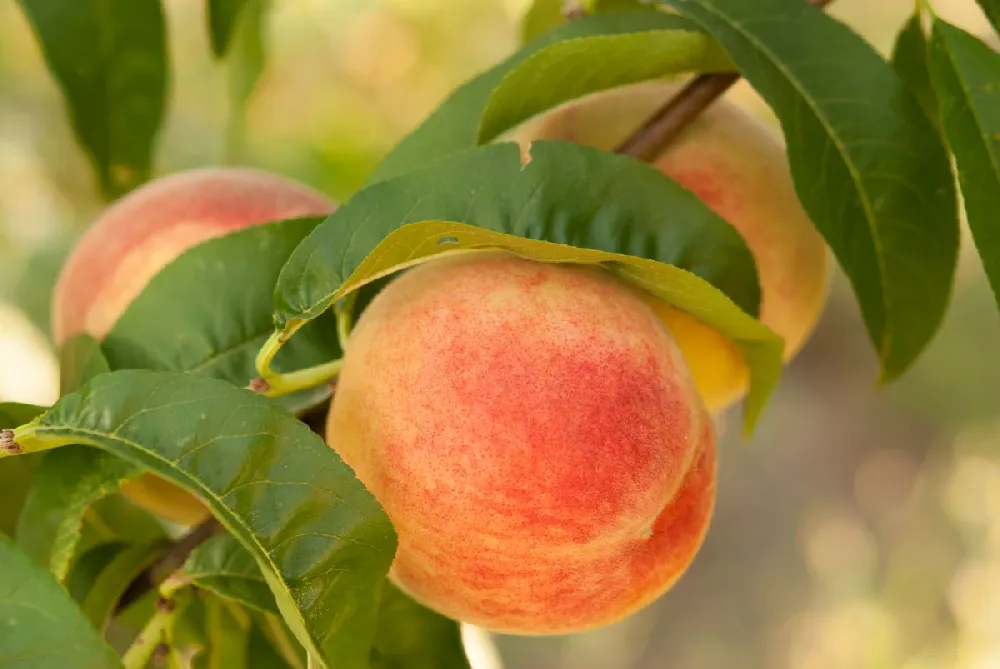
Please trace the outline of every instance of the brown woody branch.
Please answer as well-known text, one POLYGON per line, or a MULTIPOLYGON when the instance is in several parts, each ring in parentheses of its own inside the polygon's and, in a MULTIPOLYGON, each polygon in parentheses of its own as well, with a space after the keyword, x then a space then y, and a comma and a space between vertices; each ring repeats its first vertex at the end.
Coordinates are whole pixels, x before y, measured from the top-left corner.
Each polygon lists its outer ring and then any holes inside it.
MULTIPOLYGON (((652 115, 623 142, 616 148, 616 153, 629 155, 648 162, 657 158, 671 141, 709 106, 742 78, 738 73, 700 74, 652 115)), ((825 8, 833 0, 806 0, 811 4, 819 8, 825 8)))
POLYGON ((144 571, 129 585, 116 606, 115 614, 122 612, 149 592, 157 588, 172 574, 184 565, 191 553, 206 540, 221 532, 223 528, 217 520, 211 518, 196 526, 173 544, 160 556, 156 562, 144 571))

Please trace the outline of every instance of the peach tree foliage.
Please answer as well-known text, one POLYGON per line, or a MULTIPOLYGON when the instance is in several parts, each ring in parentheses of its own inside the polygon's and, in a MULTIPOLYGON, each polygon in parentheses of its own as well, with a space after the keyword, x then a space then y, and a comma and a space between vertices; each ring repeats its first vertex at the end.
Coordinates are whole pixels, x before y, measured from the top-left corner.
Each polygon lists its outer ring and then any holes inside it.
MULTIPOLYGON (((153 280, 102 342, 76 336, 60 351, 63 395, 52 408, 0 404, 3 433, 0 598, 0 665, 15 657, 30 667, 69 666, 52 648, 68 649, 79 667, 141 667, 163 647, 196 647, 207 667, 467 667, 457 624, 417 604, 385 580, 398 540, 384 511, 310 425, 330 394, 325 384, 296 384, 302 372, 321 374, 343 353, 333 332, 359 314, 384 276, 448 250, 497 247, 541 260, 599 265, 711 325, 735 341, 751 372, 744 424, 750 432, 781 372, 781 341, 757 320, 760 298, 755 263, 738 234, 690 193, 632 157, 556 142, 536 143, 525 167, 517 148, 503 143, 503 134, 538 114, 585 95, 670 75, 739 72, 762 96, 780 120, 797 195, 851 283, 886 383, 905 373, 933 337, 947 309, 960 241, 955 170, 970 228, 994 291, 1000 294, 1000 56, 975 37, 937 18, 926 5, 902 28, 890 61, 883 58, 851 29, 801 0, 673 0, 588 2, 568 21, 551 0, 537 0, 525 20, 525 42, 509 58, 459 87, 382 161, 365 185, 328 218, 275 221, 201 244, 176 259, 153 280), (178 537, 149 514, 121 501, 119 486, 148 471, 199 495, 216 520, 203 535, 178 537), (273 398, 246 389, 259 375, 272 387, 299 391, 273 398)), ((68 121, 94 169, 95 184, 111 200, 149 178, 159 129, 169 109, 169 55, 160 0, 19 0, 65 99, 68 121)), ((242 109, 263 67, 267 0, 209 0, 205 8, 211 52, 229 67, 233 132, 241 128, 242 109)), ((991 22, 1000 19, 1000 4, 979 1, 991 22)))

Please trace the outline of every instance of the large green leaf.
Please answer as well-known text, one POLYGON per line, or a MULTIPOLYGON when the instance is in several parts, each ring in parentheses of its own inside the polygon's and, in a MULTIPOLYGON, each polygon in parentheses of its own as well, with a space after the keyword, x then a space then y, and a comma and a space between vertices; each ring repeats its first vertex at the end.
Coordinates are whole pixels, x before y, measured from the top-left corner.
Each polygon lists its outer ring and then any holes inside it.
POLYGON ((637 83, 689 71, 724 71, 732 69, 732 64, 715 43, 702 32, 672 28, 617 35, 604 35, 560 41, 536 52, 508 73, 492 92, 483 114, 477 138, 479 144, 485 143, 538 114, 556 107, 565 102, 619 86, 637 83))
MULTIPOLYGON (((387 582, 383 589, 379 608, 377 632, 371 655, 371 669, 468 669, 469 665, 463 648, 458 623, 422 606, 387 582)), ((262 612, 278 614, 276 604, 255 562, 242 546, 230 536, 218 536, 205 543, 192 554, 184 568, 184 577, 198 587, 262 612)))
POLYGON ((109 558, 100 571, 95 575, 85 596, 80 600, 81 608, 93 626, 103 631, 110 620, 122 596, 137 577, 154 563, 170 543, 164 538, 158 541, 127 544, 109 558))
POLYGON ((956 196, 947 152, 938 133, 893 70, 869 44, 841 23, 801 0, 658 0, 695 21, 720 42, 745 77, 774 109, 784 129, 793 179, 802 203, 849 277, 860 304, 864 321, 881 361, 883 382, 898 376, 910 366, 936 332, 947 306, 957 259, 958 225, 956 196))
MULTIPOLYGON (((0 508, 0 535, 12 536, 15 532, 18 519, 30 489, 35 472, 43 457, 38 454, 0 460, 0 491, 3 491, 3 504, 0 508)), ((0 429, 11 429, 28 422, 44 412, 45 408, 19 403, 0 403, 0 429)))
POLYGON ((276 619, 270 619, 265 622, 257 618, 254 625, 250 631, 250 636, 248 644, 248 656, 253 658, 252 669, 306 669, 307 661, 304 656, 299 657, 298 648, 288 647, 284 649, 288 654, 284 656, 280 650, 270 638, 264 628, 264 624, 279 625, 276 619))
POLYGON ((99 542, 82 552, 74 562, 63 586, 77 603, 81 604, 106 566, 130 546, 129 542, 121 540, 99 542))
POLYGON ((0 507, 0 535, 14 536, 19 516, 30 490, 35 472, 41 461, 42 455, 35 455, 8 459, 0 461, 0 490, 2 494, 3 503, 0 507))
POLYGON ((189 557, 183 568, 183 580, 192 582, 195 586, 259 611, 275 614, 279 613, 275 599, 251 554, 231 535, 223 534, 212 538, 197 548, 189 557))
POLYGON ((267 55, 265 41, 265 34, 270 0, 240 0, 246 4, 240 13, 228 58, 229 119, 226 130, 227 140, 227 157, 230 162, 242 162, 244 158, 246 135, 246 107, 265 69, 267 55))
MULTIPOLYGON (((18 521, 16 537, 21 549, 51 572, 59 582, 64 582, 81 539, 84 516, 94 503, 118 491, 123 481, 135 478, 141 473, 139 468, 110 454, 81 446, 73 446, 44 455, 18 521)), ((60 350, 60 372, 62 393, 74 392, 93 377, 109 371, 108 364, 101 352, 99 343, 91 336, 84 334, 69 339, 60 350)))
POLYGON ((218 598, 207 598, 205 604, 205 631, 208 644, 204 652, 196 656, 192 669, 238 669, 255 667, 248 656, 251 619, 246 613, 218 598))
POLYGON ((94 503, 84 515, 81 536, 77 549, 78 554, 99 544, 110 541, 126 541, 130 543, 154 543, 167 536, 167 530, 161 521, 150 512, 132 503, 121 495, 110 495, 94 503))
POLYGON ((199 494, 220 521, 254 557, 273 592, 281 612, 299 639, 325 668, 347 669, 364 666, 374 634, 378 596, 397 543, 388 518, 350 470, 316 434, 270 400, 228 383, 201 375, 128 370, 97 376, 75 394, 64 397, 38 420, 15 431, 15 437, 27 453, 80 442, 102 449, 199 494))
POLYGON ((164 116, 168 74, 164 13, 159 0, 18 0, 38 37, 47 65, 62 89, 76 136, 94 164, 102 191, 108 196, 116 196, 143 182, 150 172, 154 141, 164 116))
POLYGON ((284 669, 287 664, 268 662, 268 657, 259 658, 248 654, 250 650, 250 636, 254 622, 248 613, 228 602, 212 595, 201 597, 184 599, 181 607, 175 609, 173 624, 166 630, 166 639, 172 654, 172 662, 168 662, 168 666, 189 669, 253 669, 274 667, 284 669))
POLYGON ((122 668, 120 662, 110 647, 106 645, 63 589, 41 568, 36 565, 7 538, 0 537, 0 562, 4 566, 0 571, 0 667, 7 669, 104 669, 122 668))
POLYGON ((213 54, 218 58, 225 56, 237 29, 238 24, 245 7, 255 0, 206 0, 205 4, 210 43, 213 54))
POLYGON ((65 234, 54 240, 50 240, 43 246, 30 253, 16 277, 9 285, 0 288, 3 294, 3 299, 19 307, 28 318, 45 334, 50 333, 50 325, 52 302, 52 294, 60 271, 75 243, 75 235, 65 234))
POLYGON ((906 23, 897 36, 891 59, 894 69, 917 99, 933 123, 939 124, 937 103, 929 72, 927 58, 927 43, 920 12, 915 12, 906 23))
POLYGON ((359 193, 316 229, 293 254, 278 280, 276 324, 287 332, 367 282, 439 253, 464 248, 502 247, 539 260, 608 264, 623 277, 730 336, 740 347, 751 368, 751 387, 745 417, 747 429, 751 429, 780 373, 781 342, 774 334, 741 310, 754 311, 758 294, 753 261, 736 231, 710 212, 696 197, 642 162, 578 145, 558 142, 538 142, 533 146, 531 163, 521 166, 518 149, 510 144, 489 146, 456 155, 427 168, 369 188, 359 193))
POLYGON ((174 663, 167 666, 190 669, 306 669, 307 661, 301 650, 277 618, 248 612, 209 593, 200 597, 189 599, 183 609, 176 612, 176 621, 168 633, 174 663), (275 634, 280 636, 276 643, 275 634))
MULTIPOLYGON (((186 251, 155 276, 116 323, 103 342, 103 349, 113 369, 131 368, 181 372, 196 372, 245 386, 255 377, 254 356, 272 329, 273 290, 280 271, 294 249, 322 219, 310 217, 254 226, 203 243, 186 251)), ((331 314, 305 330, 278 361, 278 366, 296 369, 336 359, 341 355, 331 314)), ((329 396, 329 388, 321 387, 281 399, 284 406, 295 411, 313 406, 329 396)))
POLYGON ((67 394, 75 391, 91 378, 100 374, 110 372, 110 367, 101 350, 100 342, 88 334, 79 334, 70 338, 60 349, 60 394, 67 394))
POLYGON ((389 233, 405 224, 430 220, 462 222, 522 237, 647 258, 689 270, 718 288, 749 314, 758 313, 759 291, 754 261, 738 233, 689 192, 654 169, 627 156, 618 156, 575 144, 559 142, 535 142, 528 165, 522 166, 518 149, 512 144, 488 146, 457 154, 426 168, 362 190, 328 218, 296 249, 281 272, 275 294, 276 322, 280 328, 295 320, 317 317, 328 308, 349 276, 389 233))
POLYGON ((371 669, 471 669, 463 646, 458 623, 426 608, 388 582, 383 590, 379 613, 378 631, 371 658, 371 669))
MULTIPOLYGON (((482 116, 494 90, 508 74, 534 54, 548 46, 562 41, 604 35, 642 34, 652 31, 662 34, 665 42, 675 38, 689 41, 691 32, 697 29, 689 21, 651 9, 637 11, 615 11, 588 16, 565 24, 531 41, 505 61, 471 80, 451 94, 436 111, 386 157, 369 179, 369 184, 395 177, 440 158, 475 146, 482 116)), ((706 63, 714 62, 716 53, 707 41, 703 45, 706 63)), ((616 64, 624 70, 623 78, 634 70, 630 64, 620 61, 616 64)), ((684 64, 696 68, 703 63, 696 57, 689 57, 684 64)), ((662 71, 677 71, 665 62, 662 71)), ((605 72, 602 76, 605 84, 613 72, 605 72)), ((575 76, 586 79, 578 71, 575 76)))
POLYGON ((12 429, 30 421, 45 412, 45 408, 33 405, 19 403, 7 402, 5 403, 0 403, 0 429, 12 429))
POLYGON ((61 582, 65 579, 78 548, 85 515, 94 503, 109 495, 117 493, 122 482, 138 477, 142 470, 135 464, 105 452, 84 446, 69 446, 45 455, 36 473, 18 522, 16 537, 21 549, 47 569, 61 582))
POLYGON ((940 106, 940 116, 947 139, 954 154, 968 222, 996 299, 1000 308, 1000 55, 975 37, 941 20, 935 20, 929 53, 930 69, 940 106))
MULTIPOLYGON (((283 667, 296 660, 300 649, 288 636, 279 618, 280 614, 275 599, 254 559, 232 535, 219 535, 202 544, 192 553, 184 566, 181 578, 208 593, 257 612, 254 628, 251 632, 251 646, 255 643, 270 649, 270 665, 260 661, 256 654, 251 655, 255 661, 254 665, 283 667), (290 660, 283 660, 274 649, 280 649, 290 660)), ((300 667, 306 667, 303 659, 300 667)))

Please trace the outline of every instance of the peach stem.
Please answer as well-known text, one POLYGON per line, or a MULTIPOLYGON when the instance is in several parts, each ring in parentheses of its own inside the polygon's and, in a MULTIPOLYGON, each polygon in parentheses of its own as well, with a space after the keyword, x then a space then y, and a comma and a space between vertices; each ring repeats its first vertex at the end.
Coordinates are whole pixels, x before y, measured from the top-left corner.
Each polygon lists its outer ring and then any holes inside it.
POLYGON ((287 373, 273 373, 269 376, 263 377, 269 387, 263 394, 268 397, 277 397, 328 383, 339 374, 342 364, 342 358, 327 363, 287 373))
POLYGON ((353 311, 357 296, 357 292, 353 292, 336 304, 334 308, 337 322, 337 331, 339 344, 342 351, 346 352, 350 332, 353 326, 353 311))

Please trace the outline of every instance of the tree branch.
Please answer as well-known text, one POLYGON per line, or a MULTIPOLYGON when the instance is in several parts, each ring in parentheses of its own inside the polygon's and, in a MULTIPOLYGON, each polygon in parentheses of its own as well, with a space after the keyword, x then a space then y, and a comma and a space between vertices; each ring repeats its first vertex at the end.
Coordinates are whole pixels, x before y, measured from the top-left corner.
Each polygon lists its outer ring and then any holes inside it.
POLYGON ((735 73, 699 75, 651 116, 629 137, 614 152, 629 155, 647 162, 654 160, 674 138, 711 104, 740 79, 740 75, 735 73))
POLYGON ((208 539, 222 531, 222 526, 216 519, 210 518, 196 526, 167 549, 156 562, 144 571, 129 585, 116 606, 115 614, 120 613, 144 596, 148 592, 158 588, 170 575, 183 566, 187 559, 194 550, 208 539))
MULTIPOLYGON (((636 131, 617 147, 615 153, 629 155, 647 162, 654 160, 669 144, 675 138, 709 106, 742 78, 738 73, 700 74, 648 118, 636 131)), ((827 6, 833 0, 806 0, 811 4, 819 8, 827 6)))

